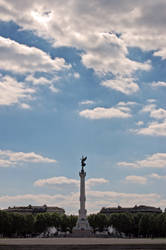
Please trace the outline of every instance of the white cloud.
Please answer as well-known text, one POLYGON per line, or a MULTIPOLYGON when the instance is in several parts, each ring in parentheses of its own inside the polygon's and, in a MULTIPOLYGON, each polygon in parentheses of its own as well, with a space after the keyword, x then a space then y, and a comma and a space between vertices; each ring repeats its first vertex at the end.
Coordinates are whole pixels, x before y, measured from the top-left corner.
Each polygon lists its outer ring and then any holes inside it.
MULTIPOLYGON (((79 180, 74 179, 63 176, 58 176, 60 177, 54 177, 45 179, 41 179, 37 180, 34 182, 34 186, 38 186, 40 187, 48 185, 62 185, 64 186, 65 184, 69 185, 73 185, 73 183, 76 187, 79 186, 79 180)), ((108 180, 107 180, 103 178, 91 178, 86 181, 86 185, 88 188, 92 188, 91 187, 99 184, 103 184, 108 183, 108 180)))
POLYGON ((148 103, 152 103, 156 102, 156 99, 148 99, 147 101, 148 103))
MULTIPOLYGON (((126 94, 132 94, 138 90, 138 85, 134 82, 129 82, 128 77, 134 74, 138 70, 150 70, 150 62, 143 63, 131 60, 128 56, 128 47, 138 46, 142 49, 153 50, 165 47, 166 38, 165 37, 165 30, 161 24, 156 27, 156 20, 154 23, 154 16, 151 11, 156 11, 156 8, 160 8, 161 2, 157 3, 154 9, 154 1, 146 3, 142 0, 137 3, 130 0, 125 1, 119 0, 118 4, 112 1, 103 2, 91 0, 88 4, 78 0, 70 1, 67 3, 48 0, 46 6, 44 0, 30 1, 23 5, 16 1, 1 1, 0 4, 2 12, 1 18, 5 21, 12 20, 25 29, 29 29, 34 31, 42 37, 51 38, 55 46, 72 46, 82 51, 80 55, 85 66, 93 69, 96 73, 103 74, 112 73, 116 78, 121 74, 124 84, 117 80, 117 85, 113 88, 126 94), (83 22, 77 22, 80 18, 83 22), (151 21, 154 25, 148 25, 151 21), (118 34, 122 35, 116 35, 114 31, 118 34)), ((164 18, 164 14, 158 15, 158 19, 164 18)))
POLYGON ((120 107, 105 108, 101 107, 97 107, 93 109, 86 109, 80 112, 80 116, 82 116, 89 119, 104 119, 121 118, 127 118, 131 117, 131 114, 130 114, 128 109, 123 110, 122 111, 120 107))
POLYGON ((165 60, 166 58, 166 48, 165 48, 163 49, 162 49, 158 51, 153 53, 154 56, 158 56, 162 58, 162 60, 165 60))
POLYGON ((84 100, 86 101, 82 101, 78 104, 83 105, 92 105, 96 103, 92 100, 84 100))
POLYGON ((35 153, 33 152, 26 153, 22 152, 15 152, 8 150, 0 150, 0 167, 8 167, 13 165, 22 164, 27 162, 36 163, 56 163, 56 160, 49 158, 43 156, 35 153))
POLYGON ((157 82, 153 82, 152 85, 154 87, 166 87, 166 82, 159 81, 157 82))
POLYGON ((11 71, 18 73, 24 74, 28 72, 34 72, 38 71, 43 72, 58 71, 63 69, 64 68, 69 68, 70 66, 71 65, 66 65, 64 60, 63 58, 59 58, 51 59, 51 57, 40 49, 33 47, 28 47, 27 45, 19 44, 19 43, 7 38, 0 37, 0 51, 1 55, 0 60, 0 69, 11 71))
POLYGON ((80 74, 77 72, 74 73, 74 78, 79 79, 80 78, 80 74))
POLYGON ((116 90, 128 95, 138 91, 139 90, 139 86, 134 81, 134 79, 130 78, 123 78, 122 77, 118 78, 104 81, 101 83, 102 86, 112 89, 116 90))
MULTIPOLYGON (((144 63, 140 63, 135 61, 130 60, 127 56, 127 48, 124 42, 121 38, 118 38, 115 34, 105 33, 95 33, 93 39, 96 39, 95 43, 91 44, 87 44, 85 45, 89 45, 85 47, 86 52, 82 54, 82 61, 86 67, 95 69, 94 70, 94 71, 100 74, 105 74, 110 72, 115 75, 119 75, 119 74, 123 76, 127 75, 131 75, 134 71, 139 70, 150 70, 151 67, 149 62, 144 63)), ((128 85, 132 85, 131 88, 133 87, 134 89, 133 83, 129 82, 128 78, 123 80, 128 83, 128 85)), ((117 84, 119 83, 117 80, 117 84)), ((130 86, 128 87, 130 90, 130 86)))
POLYGON ((94 209, 97 213, 101 208, 102 207, 118 206, 118 205, 122 206, 127 207, 144 204, 145 205, 155 206, 165 208, 166 202, 160 195, 153 193, 142 194, 134 193, 125 193, 106 191, 90 191, 92 192, 88 192, 87 201, 88 208, 92 211, 94 211, 94 209))
POLYGON ((25 103, 22 103, 20 104, 21 108, 26 109, 31 109, 31 106, 25 103))
POLYGON ((26 82, 30 82, 32 84, 36 86, 45 85, 47 85, 52 92, 57 93, 60 91, 54 86, 54 82, 58 81, 61 78, 57 76, 52 77, 49 79, 43 76, 41 77, 36 78, 34 75, 28 75, 25 79, 26 82))
POLYGON ((109 182, 107 179, 101 178, 91 178, 86 181, 86 185, 89 189, 90 188, 93 186, 100 184, 105 184, 109 182))
POLYGON ((148 123, 147 126, 148 127, 142 127, 138 129, 131 129, 130 132, 137 134, 147 135, 152 136, 166 136, 166 110, 162 108, 157 108, 156 104, 152 103, 145 106, 143 108, 140 112, 143 113, 149 113, 151 118, 155 119, 156 120, 161 120, 159 121, 153 121, 148 123))
MULTIPOLYGON (((9 206, 18 206, 23 205, 27 206, 28 204, 37 205, 42 205, 46 204, 50 206, 56 206, 63 207, 67 208, 67 204, 69 207, 69 209, 74 208, 75 208, 75 199, 74 195, 66 195, 58 194, 54 195, 44 194, 22 194, 24 195, 7 196, 9 195, 4 196, 0 196, 0 204, 7 208, 9 206)), ((75 210, 76 212, 76 209, 75 210)))
POLYGON ((8 105, 19 104, 19 107, 26 109, 30 109, 30 105, 24 101, 32 101, 37 91, 37 86, 42 85, 48 85, 49 89, 53 92, 58 92, 58 90, 53 83, 58 79, 57 72, 64 69, 69 69, 71 66, 66 64, 64 58, 57 58, 53 59, 47 54, 41 50, 34 47, 29 47, 26 45, 20 44, 10 39, 0 37, 0 51, 1 55, 0 60, 0 70, 11 71, 17 74, 21 74, 23 76, 28 73, 28 74, 25 78, 24 82, 19 82, 14 78, 10 76, 4 76, 0 75, 0 105, 8 105), (44 77, 35 77, 35 72, 46 72, 50 76, 50 80, 44 77))
POLYGON ((144 122, 143 121, 139 121, 135 124, 138 126, 140 126, 144 125, 144 122))
POLYGON ((152 168, 165 168, 166 166, 166 153, 156 153, 154 154, 153 154, 149 156, 148 156, 143 160, 141 160, 133 162, 118 162, 117 166, 125 166, 137 168, 147 168, 145 167, 152 168))
POLYGON ((152 117, 156 119, 166 119, 166 110, 162 108, 158 108, 160 109, 152 110, 152 111, 150 115, 152 117))
POLYGON ((123 111, 130 112, 132 107, 136 105, 138 103, 134 102, 129 102, 131 101, 127 102, 121 102, 117 103, 116 107, 120 110, 123 111))
POLYGON ((30 82, 34 85, 49 85, 50 84, 50 80, 44 77, 41 77, 37 78, 33 76, 35 75, 28 75, 25 79, 26 82, 30 82))
POLYGON ((118 109, 125 112, 130 112, 130 108, 126 106, 119 106, 118 109))
POLYGON ((119 106, 133 106, 137 104, 138 103, 134 102, 128 101, 130 102, 120 102, 116 105, 119 106))
POLYGON ((149 104, 143 107, 141 111, 142 112, 150 112, 150 113, 156 108, 156 104, 152 104, 154 103, 150 104, 149 104))
POLYGON ((7 167, 11 165, 11 161, 9 160, 4 159, 0 159, 0 167, 7 167))
POLYGON ((51 185, 59 185, 70 184, 68 185, 72 184, 77 185, 75 186, 79 185, 79 180, 77 180, 69 178, 62 176, 58 176, 60 177, 54 177, 46 179, 40 179, 34 182, 34 185, 37 186, 42 187, 40 186, 51 185))
POLYGON ((54 93, 58 93, 59 92, 59 88, 58 90, 53 84, 51 85, 50 85, 49 89, 54 93))
POLYGON ((130 198, 130 199, 134 198, 138 199, 142 198, 146 198, 147 196, 147 200, 149 197, 149 199, 160 198, 160 195, 155 193, 144 194, 134 193, 125 193, 121 192, 107 191, 98 191, 92 190, 94 191, 89 191, 88 194, 89 196, 98 197, 98 198, 100 197, 104 197, 104 196, 108 198, 117 199, 130 198))
MULTIPOLYGON (((116 206, 119 204, 122 206, 132 206, 141 204, 159 206, 166 207, 166 201, 159 195, 155 193, 137 194, 139 193, 125 193, 110 191, 92 191, 88 190, 86 196, 87 200, 86 203, 86 207, 89 213, 99 212, 103 206, 116 206)), ((71 213, 78 214, 79 204, 79 192, 71 193, 66 192, 66 195, 58 194, 53 195, 45 194, 28 194, 9 196, 0 196, 0 201, 1 207, 16 206, 32 204, 33 205, 41 205, 46 204, 49 206, 56 206, 61 207, 65 209, 67 213, 71 213)))
POLYGON ((131 132, 138 134, 153 136, 166 136, 166 120, 162 121, 164 122, 153 122, 149 123, 149 125, 147 127, 133 130, 131 132))
POLYGON ((142 176, 136 176, 132 175, 134 176, 130 175, 132 176, 126 176, 125 180, 130 183, 145 184, 147 183, 147 178, 142 176))
POLYGON ((166 110, 162 108, 158 108, 157 110, 156 105, 157 104, 149 104, 151 105, 147 105, 140 111, 143 112, 148 112, 150 113, 150 117, 154 118, 155 119, 166 119, 166 110))
MULTIPOLYGON (((77 0, 67 2, 61 1, 61 3, 56 1, 48 0, 45 6, 45 0, 36 0, 35 2, 31 0, 24 4, 17 0, 13 1, 9 0, 3 1, 1 0, 0 4, 1 8, 1 19, 5 21, 13 20, 21 26, 27 29, 35 30, 39 35, 56 39, 56 45, 81 47, 82 48, 91 48, 90 52, 93 53, 92 46, 95 54, 95 47, 99 47, 102 42, 100 38, 96 39, 95 31, 105 34, 106 32, 115 31, 121 35, 121 39, 125 45, 133 47, 138 47, 144 50, 160 50, 164 48, 166 43, 165 30, 165 1, 161 0, 157 1, 153 0, 149 1, 135 1, 127 0, 124 2, 123 0, 115 1, 107 1, 103 2, 99 1, 84 2, 77 0), (83 22, 77 22, 80 18, 83 22)), ((105 42, 109 43, 108 35, 105 35, 105 42)), ((106 44, 104 50, 108 51, 106 44)))
POLYGON ((117 164, 118 166, 131 167, 136 167, 136 164, 134 163, 129 162, 125 162, 121 161, 123 162, 118 162, 117 164))
POLYGON ((160 175, 156 173, 151 173, 153 174, 149 175, 149 177, 157 180, 166 180, 166 175, 160 175))
MULTIPOLYGON (((0 105, 10 105, 20 103, 23 101, 32 99, 32 95, 36 92, 35 91, 34 89, 27 86, 24 83, 20 82, 19 82, 15 79, 9 76, 3 76, 5 77, 0 76, 0 105)), ((21 104, 22 108, 25 108, 25 104, 21 104)))

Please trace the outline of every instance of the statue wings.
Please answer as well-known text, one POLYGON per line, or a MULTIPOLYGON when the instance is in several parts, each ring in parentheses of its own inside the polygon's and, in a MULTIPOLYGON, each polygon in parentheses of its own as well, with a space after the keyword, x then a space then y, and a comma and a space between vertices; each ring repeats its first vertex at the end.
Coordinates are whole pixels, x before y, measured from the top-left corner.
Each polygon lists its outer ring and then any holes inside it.
POLYGON ((87 159, 87 155, 86 157, 82 157, 82 160, 85 162, 87 159))
POLYGON ((86 165, 85 161, 87 160, 87 157, 82 156, 81 163, 82 167, 85 167, 86 165))

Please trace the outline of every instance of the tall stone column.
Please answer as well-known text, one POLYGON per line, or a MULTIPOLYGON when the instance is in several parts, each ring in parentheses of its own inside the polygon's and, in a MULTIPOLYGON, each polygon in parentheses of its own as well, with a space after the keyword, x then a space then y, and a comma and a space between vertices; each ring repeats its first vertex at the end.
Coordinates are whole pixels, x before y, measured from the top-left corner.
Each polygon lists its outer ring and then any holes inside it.
POLYGON ((85 231, 90 232, 90 228, 91 229, 86 216, 87 210, 86 212, 85 204, 86 200, 85 187, 85 182, 86 172, 84 170, 85 164, 86 166, 85 161, 87 158, 88 157, 83 158, 83 156, 81 161, 82 165, 82 168, 80 172, 79 171, 80 181, 80 205, 79 214, 77 222, 75 229, 75 230, 80 231, 85 231))
POLYGON ((85 208, 86 197, 85 194, 85 179, 86 173, 84 170, 79 173, 80 179, 80 205, 79 216, 82 218, 86 218, 86 214, 87 212, 85 208))

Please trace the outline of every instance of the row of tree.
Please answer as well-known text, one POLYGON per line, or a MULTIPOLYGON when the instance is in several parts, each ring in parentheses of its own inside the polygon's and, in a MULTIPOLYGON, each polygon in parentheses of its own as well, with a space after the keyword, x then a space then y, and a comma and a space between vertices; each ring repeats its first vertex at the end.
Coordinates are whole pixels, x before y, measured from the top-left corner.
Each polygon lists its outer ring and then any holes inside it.
MULTIPOLYGON (((157 214, 145 213, 137 213, 133 214, 129 213, 116 213, 109 216, 103 214, 97 213, 99 214, 92 214, 88 216, 88 220, 94 232, 99 231, 101 232, 107 229, 111 226, 119 233, 123 233, 127 236, 140 237, 166 237, 166 213, 157 214)), ((24 215, 17 213, 8 213, 0 210, 0 234, 5 237, 18 236, 25 236, 28 234, 33 235, 41 233, 46 231, 48 227, 55 227, 57 230, 65 232, 68 231, 72 232, 73 227, 76 226, 77 216, 71 215, 70 216, 64 215, 60 215, 56 213, 42 213, 35 215, 27 214, 29 215, 24 215)))
POLYGON ((0 234, 4 236, 5 237, 18 236, 22 236, 24 237, 29 234, 34 235, 39 234, 46 231, 49 227, 54 227, 58 230, 65 232, 68 230, 71 232, 73 227, 75 226, 77 220, 77 216, 72 215, 68 216, 64 214, 65 215, 60 215, 56 213, 40 213, 36 215, 29 214, 25 215, 17 213, 9 213, 2 211, 0 211, 0 234))
POLYGON ((89 215, 88 219, 90 224, 93 228, 94 230, 99 229, 97 230, 102 231, 110 226, 111 226, 119 233, 124 233, 126 236, 131 237, 166 237, 166 213, 157 214, 153 213, 117 213, 113 214, 109 215, 111 216, 107 216, 103 214, 95 214, 89 215))

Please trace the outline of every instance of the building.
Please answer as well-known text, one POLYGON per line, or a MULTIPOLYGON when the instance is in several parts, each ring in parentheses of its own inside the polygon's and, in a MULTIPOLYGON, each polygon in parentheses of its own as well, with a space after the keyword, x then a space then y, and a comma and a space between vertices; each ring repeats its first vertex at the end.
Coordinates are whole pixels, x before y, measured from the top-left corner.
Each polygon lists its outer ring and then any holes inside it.
POLYGON ((121 206, 115 207, 110 207, 106 208, 104 206, 100 211, 100 213, 104 214, 109 215, 113 213, 141 213, 139 212, 144 213, 162 213, 162 210, 159 208, 157 208, 155 207, 142 205, 138 206, 137 205, 133 207, 119 207, 121 206))
POLYGON ((53 213, 64 214, 65 214, 65 210, 62 208, 52 206, 50 207, 46 205, 40 206, 35 206, 30 205, 26 206, 22 206, 16 207, 17 206, 12 207, 8 207, 8 209, 4 209, 3 211, 16 213, 27 214, 46 213, 45 212, 53 213))

